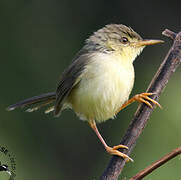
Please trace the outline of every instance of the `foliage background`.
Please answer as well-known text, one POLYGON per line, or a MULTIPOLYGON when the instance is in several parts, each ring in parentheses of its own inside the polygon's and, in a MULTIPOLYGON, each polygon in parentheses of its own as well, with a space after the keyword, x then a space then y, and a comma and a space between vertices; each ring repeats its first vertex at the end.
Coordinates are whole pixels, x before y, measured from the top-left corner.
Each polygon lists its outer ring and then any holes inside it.
MULTIPOLYGON (((135 61, 136 81, 132 95, 137 93, 144 92, 152 77, 162 60, 165 56, 171 44, 170 40, 162 36, 161 33, 166 27, 176 32, 181 30, 180 18, 181 14, 180 9, 180 1, 176 0, 170 1, 123 1, 93 0, 89 1, 81 0, 33 0, 35 1, 21 0, 13 1, 1 0, 0 5, 0 53, 1 67, 0 76, 1 80, 0 97, 0 145, 6 147, 13 153, 16 158, 16 175, 18 180, 29 180, 33 179, 48 180, 67 180, 71 179, 78 180, 88 180, 97 179, 106 167, 110 157, 104 150, 94 134, 87 124, 80 121, 71 110, 65 111, 59 118, 55 118, 51 115, 44 115, 43 111, 39 111, 34 113, 26 113, 21 110, 17 110, 12 112, 8 112, 4 109, 9 105, 25 98, 40 94, 44 92, 54 91, 59 78, 62 71, 68 66, 76 52, 81 48, 84 41, 91 33, 109 23, 122 23, 130 26, 142 36, 146 38, 161 38, 167 42, 163 45, 158 45, 146 48, 140 57, 135 61)), ((157 108, 152 115, 150 120, 131 156, 134 160, 134 163, 128 163, 125 168, 120 179, 124 177, 130 177, 138 171, 180 145, 180 141, 181 133, 180 129, 181 123, 180 116, 181 94, 180 96, 181 88, 180 77, 181 75, 180 68, 173 76, 161 97, 160 102, 164 108, 163 111, 157 108)), ((118 144, 130 121, 137 107, 137 102, 124 110, 115 119, 99 125, 100 130, 107 141, 108 144, 113 145, 118 144)), ((144 179, 146 180, 159 179, 169 180, 172 179, 178 179, 181 175, 180 169, 181 163, 177 157, 144 179)), ((0 173, 0 179, 8 179, 7 173, 0 173)))

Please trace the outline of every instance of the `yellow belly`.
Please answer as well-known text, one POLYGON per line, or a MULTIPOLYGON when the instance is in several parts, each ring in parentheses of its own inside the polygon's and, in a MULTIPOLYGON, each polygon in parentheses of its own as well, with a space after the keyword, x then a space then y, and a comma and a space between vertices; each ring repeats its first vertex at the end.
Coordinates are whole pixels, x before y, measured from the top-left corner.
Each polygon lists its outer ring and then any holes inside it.
POLYGON ((134 70, 132 64, 125 64, 117 59, 110 58, 109 56, 104 57, 100 57, 95 59, 86 67, 86 71, 80 82, 72 91, 68 98, 68 102, 81 119, 86 120, 90 120, 94 119, 97 122, 101 122, 114 117, 116 112, 123 103, 128 99, 133 86, 134 80, 134 70))

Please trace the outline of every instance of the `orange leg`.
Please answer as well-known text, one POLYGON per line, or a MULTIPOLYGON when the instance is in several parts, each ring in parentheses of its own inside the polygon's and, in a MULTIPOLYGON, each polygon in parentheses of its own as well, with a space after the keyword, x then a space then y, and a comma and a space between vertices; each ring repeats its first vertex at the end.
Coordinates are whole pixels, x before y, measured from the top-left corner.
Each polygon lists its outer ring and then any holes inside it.
POLYGON ((138 94, 133 97, 126 102, 120 107, 116 113, 116 114, 130 104, 136 101, 138 101, 138 102, 147 104, 150 108, 154 108, 153 107, 150 102, 151 102, 155 104, 161 108, 162 108, 160 104, 156 101, 150 98, 151 97, 148 97, 152 95, 156 93, 140 93, 142 94, 138 94))
POLYGON ((108 153, 112 155, 116 155, 121 157, 125 159, 128 163, 128 161, 133 161, 130 157, 123 153, 118 150, 119 148, 123 148, 128 149, 128 147, 124 145, 118 145, 113 147, 109 147, 106 143, 101 135, 98 130, 96 124, 94 120, 90 121, 89 122, 90 127, 94 130, 94 131, 99 139, 103 145, 105 149, 108 153))

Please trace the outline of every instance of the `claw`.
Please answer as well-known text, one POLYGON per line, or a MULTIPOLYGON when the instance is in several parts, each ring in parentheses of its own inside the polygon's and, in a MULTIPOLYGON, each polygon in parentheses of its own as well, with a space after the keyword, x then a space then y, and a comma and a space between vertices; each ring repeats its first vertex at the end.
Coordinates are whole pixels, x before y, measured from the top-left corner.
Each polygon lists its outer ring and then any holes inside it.
MULTIPOLYGON (((144 98, 152 102, 158 106, 162 109, 162 106, 156 101, 147 96, 144 96, 144 98)), ((155 94, 157 93, 151 93, 151 95, 155 94)))
POLYGON ((147 92, 148 93, 144 93, 138 94, 133 97, 124 103, 115 113, 116 114, 120 111, 126 107, 130 104, 136 101, 138 101, 138 102, 147 104, 150 108, 154 108, 153 107, 150 102, 151 102, 156 105, 160 107, 162 110, 162 106, 156 101, 149 97, 149 96, 157 94, 158 93, 153 92, 155 93, 151 93, 147 92))
MULTIPOLYGON (((147 104, 152 110, 153 106, 147 101, 142 98, 140 98, 139 101, 140 102, 147 104)), ((145 97, 145 99, 146 99, 146 98, 145 97)))
POLYGON ((133 163, 133 159, 131 158, 127 155, 123 153, 116 149, 123 148, 129 149, 127 148, 129 147, 122 145, 116 145, 118 146, 114 146, 113 148, 108 146, 107 145, 106 150, 109 154, 114 155, 116 155, 123 158, 126 162, 132 161, 133 163))
POLYGON ((163 107, 156 101, 149 97, 150 96, 155 94, 157 93, 143 93, 135 95, 135 97, 134 97, 136 101, 141 102, 147 104, 150 108, 154 108, 153 107, 150 103, 151 102, 160 107, 161 108, 163 107))
POLYGON ((127 149, 128 151, 129 148, 127 146, 123 145, 120 144, 120 145, 113 146, 113 149, 116 150, 122 148, 127 149))

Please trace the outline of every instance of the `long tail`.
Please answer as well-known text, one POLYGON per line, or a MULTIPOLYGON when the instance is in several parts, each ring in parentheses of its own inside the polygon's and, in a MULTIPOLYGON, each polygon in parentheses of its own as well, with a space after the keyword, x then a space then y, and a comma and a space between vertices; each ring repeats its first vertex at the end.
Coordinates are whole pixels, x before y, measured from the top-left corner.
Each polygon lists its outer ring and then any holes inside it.
MULTIPOLYGON (((54 102, 56 98, 56 96, 55 92, 51 92, 49 93, 48 93, 37 96, 32 97, 16 103, 12 105, 11 105, 6 109, 9 111, 13 110, 17 108, 29 107, 28 108, 26 111, 31 112, 38 110, 38 109, 54 102), (33 107, 31 106, 34 105, 33 107)), ((54 105, 50 107, 44 112, 47 113, 48 113, 54 110, 54 105)))

